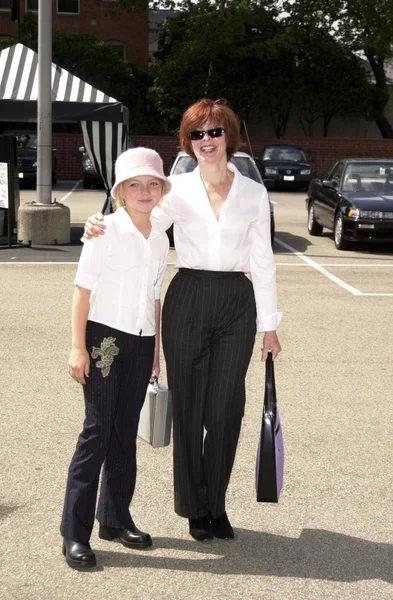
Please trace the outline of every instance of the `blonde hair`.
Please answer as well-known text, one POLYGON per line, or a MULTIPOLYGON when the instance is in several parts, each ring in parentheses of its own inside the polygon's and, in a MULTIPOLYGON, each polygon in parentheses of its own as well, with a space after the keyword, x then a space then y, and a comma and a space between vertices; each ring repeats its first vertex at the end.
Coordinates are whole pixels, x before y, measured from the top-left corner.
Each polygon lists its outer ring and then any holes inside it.
MULTIPOLYGON (((125 200, 123 196, 123 186, 125 182, 130 180, 126 180, 122 182, 116 187, 115 193, 114 204, 116 209, 118 208, 125 207, 125 200)), ((162 199, 164 197, 166 188, 165 183, 164 181, 160 179, 161 187, 161 194, 160 203, 162 199)), ((135 178, 131 178, 129 179, 133 179, 135 178)))

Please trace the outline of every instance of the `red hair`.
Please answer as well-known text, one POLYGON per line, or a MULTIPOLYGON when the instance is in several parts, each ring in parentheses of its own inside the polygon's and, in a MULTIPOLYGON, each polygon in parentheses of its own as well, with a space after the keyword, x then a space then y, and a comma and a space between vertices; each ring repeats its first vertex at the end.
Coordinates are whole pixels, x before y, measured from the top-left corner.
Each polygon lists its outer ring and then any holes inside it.
POLYGON ((203 98, 189 107, 183 115, 180 126, 179 133, 180 147, 188 154, 194 158, 196 158, 193 152, 191 140, 187 136, 192 131, 203 127, 207 121, 211 122, 213 127, 220 127, 225 128, 227 158, 230 159, 239 148, 241 144, 240 129, 240 122, 236 114, 229 107, 225 105, 225 100, 218 100, 214 101, 209 99, 203 98))

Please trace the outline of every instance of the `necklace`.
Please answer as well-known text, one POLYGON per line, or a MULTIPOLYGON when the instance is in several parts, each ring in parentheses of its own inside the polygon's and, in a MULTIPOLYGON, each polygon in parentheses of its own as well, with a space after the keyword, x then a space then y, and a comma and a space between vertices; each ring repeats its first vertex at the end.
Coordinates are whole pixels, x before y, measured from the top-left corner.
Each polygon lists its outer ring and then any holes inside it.
POLYGON ((228 173, 226 181, 224 183, 220 183, 215 185, 201 177, 204 187, 208 193, 210 188, 212 190, 216 193, 222 197, 222 193, 224 192, 224 196, 226 197, 228 188, 230 188, 232 184, 234 177, 232 173, 230 173, 232 172, 228 173))

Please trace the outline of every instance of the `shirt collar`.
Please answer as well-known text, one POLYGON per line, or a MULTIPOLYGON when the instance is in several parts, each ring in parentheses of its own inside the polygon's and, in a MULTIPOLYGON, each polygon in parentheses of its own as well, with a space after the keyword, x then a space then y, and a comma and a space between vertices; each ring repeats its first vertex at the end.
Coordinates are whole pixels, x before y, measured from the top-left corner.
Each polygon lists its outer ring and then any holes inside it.
MULTIPOLYGON (((123 231, 127 231, 134 234, 134 235, 143 236, 137 228, 131 218, 126 211, 124 207, 120 207, 116 209, 113 217, 120 225, 123 231)), ((152 230, 148 239, 149 240, 157 236, 161 233, 155 219, 151 219, 152 230)))

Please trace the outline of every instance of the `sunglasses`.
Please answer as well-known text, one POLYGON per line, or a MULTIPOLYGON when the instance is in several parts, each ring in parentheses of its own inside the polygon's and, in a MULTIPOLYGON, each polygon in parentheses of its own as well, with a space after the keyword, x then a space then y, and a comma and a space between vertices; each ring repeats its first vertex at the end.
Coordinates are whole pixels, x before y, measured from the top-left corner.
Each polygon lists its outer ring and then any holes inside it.
POLYGON ((207 130, 195 130, 188 133, 188 138, 193 141, 198 141, 203 139, 206 134, 211 138, 215 138, 223 136, 225 132, 225 129, 221 127, 216 127, 218 128, 214 128, 207 130))

